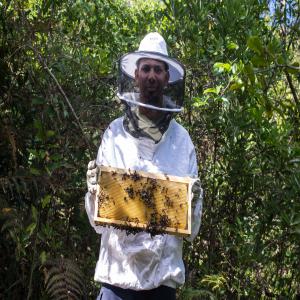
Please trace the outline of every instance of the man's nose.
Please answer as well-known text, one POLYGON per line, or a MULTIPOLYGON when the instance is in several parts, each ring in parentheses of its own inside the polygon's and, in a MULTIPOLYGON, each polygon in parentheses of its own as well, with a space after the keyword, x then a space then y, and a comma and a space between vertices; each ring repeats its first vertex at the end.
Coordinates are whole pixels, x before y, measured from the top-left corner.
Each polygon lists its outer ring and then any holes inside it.
POLYGON ((149 79, 155 79, 156 74, 155 73, 154 68, 151 68, 149 72, 149 79))

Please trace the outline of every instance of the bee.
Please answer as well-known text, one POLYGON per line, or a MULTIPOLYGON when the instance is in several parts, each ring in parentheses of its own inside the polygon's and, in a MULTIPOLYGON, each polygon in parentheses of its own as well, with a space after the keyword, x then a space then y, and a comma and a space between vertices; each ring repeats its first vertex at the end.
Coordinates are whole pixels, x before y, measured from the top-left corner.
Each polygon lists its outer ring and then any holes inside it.
POLYGON ((125 188, 125 193, 126 191, 130 199, 133 199, 134 197, 134 191, 132 186, 128 186, 130 187, 125 188))
POLYGON ((135 182, 141 179, 142 178, 135 170, 134 172, 131 176, 132 180, 135 182))
POLYGON ((125 180, 130 177, 129 176, 127 173, 123 173, 121 179, 123 181, 127 181, 125 180))
POLYGON ((165 198, 164 206, 170 208, 174 207, 173 206, 173 202, 167 195, 165 198))
POLYGON ((159 224, 161 228, 161 230, 162 230, 169 226, 171 221, 170 220, 166 214, 160 216, 159 224))

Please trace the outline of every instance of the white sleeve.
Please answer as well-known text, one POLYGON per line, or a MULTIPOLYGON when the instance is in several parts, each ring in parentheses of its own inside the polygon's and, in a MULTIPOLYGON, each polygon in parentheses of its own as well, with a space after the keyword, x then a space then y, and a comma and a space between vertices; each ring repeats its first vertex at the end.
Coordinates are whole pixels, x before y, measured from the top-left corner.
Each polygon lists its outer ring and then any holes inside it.
POLYGON ((95 201, 96 195, 90 194, 92 193, 87 192, 85 196, 85 207, 88 218, 91 225, 98 234, 102 234, 105 229, 103 226, 97 226, 94 221, 95 207, 95 201))
MULTIPOLYGON (((92 193, 87 192, 85 196, 85 207, 87 215, 88 215, 89 221, 91 225, 95 230, 98 234, 102 234, 105 229, 105 227, 101 226, 95 224, 94 219, 95 211, 95 207, 96 195, 90 194, 92 193)), ((103 137, 102 140, 100 147, 99 146, 96 162, 97 166, 105 164, 105 158, 103 154, 103 149, 107 148, 106 147, 106 138, 107 132, 105 132, 103 137)))
MULTIPOLYGON (((193 200, 192 209, 191 235, 185 238, 187 241, 192 242, 198 234, 200 228, 201 222, 202 212, 203 196, 203 192, 202 187, 199 194, 199 198, 193 200)), ((194 177, 195 177, 195 179, 199 180, 199 178, 197 178, 198 174, 198 170, 196 156, 195 149, 193 149, 191 154, 190 155, 190 175, 194 177)))
POLYGON ((192 218, 191 231, 191 235, 187 237, 186 238, 187 241, 192 242, 198 234, 200 227, 201 223, 202 211, 203 195, 203 191, 201 187, 201 191, 198 199, 193 201, 195 201, 195 204, 193 208, 192 209, 192 218))

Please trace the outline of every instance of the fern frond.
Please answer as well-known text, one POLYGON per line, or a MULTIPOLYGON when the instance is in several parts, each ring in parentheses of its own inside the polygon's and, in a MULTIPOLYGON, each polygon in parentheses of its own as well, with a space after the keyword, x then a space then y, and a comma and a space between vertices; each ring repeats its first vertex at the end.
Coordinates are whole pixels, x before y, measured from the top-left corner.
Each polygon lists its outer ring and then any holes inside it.
POLYGON ((56 267, 56 265, 51 265, 47 264, 47 263, 46 261, 43 265, 43 266, 45 269, 44 276, 45 274, 45 285, 48 282, 49 278, 50 278, 57 274, 60 274, 61 272, 60 268, 56 267))
POLYGON ((3 225, 2 224, 1 232, 10 231, 8 230, 15 229, 16 225, 18 225, 17 221, 14 219, 7 219, 3 225))
POLYGON ((60 287, 56 285, 47 293, 51 296, 51 298, 56 300, 59 297, 65 298, 69 300, 71 299, 73 300, 78 299, 80 300, 82 295, 81 293, 76 293, 76 292, 72 290, 67 288, 66 286, 60 287))
POLYGON ((81 290, 76 289, 74 286, 72 286, 68 285, 68 287, 67 291, 68 295, 73 294, 73 295, 77 295, 78 298, 79 296, 79 300, 82 294, 81 290))
POLYGON ((70 292, 66 298, 66 295, 62 295, 55 297, 55 300, 61 300, 65 299, 70 300, 70 299, 74 300, 72 299, 76 300, 81 298, 78 298, 78 296, 73 294, 70 292))
POLYGON ((84 294, 84 277, 82 273, 76 264, 76 263, 68 259, 52 259, 54 260, 49 260, 44 263, 43 266, 45 269, 45 285, 46 291, 51 298, 52 299, 81 299, 84 294))
POLYGON ((58 300, 62 300, 66 299, 66 296, 64 295, 60 295, 62 296, 59 296, 55 299, 58 300))
POLYGON ((34 191, 39 191, 38 187, 39 183, 42 179, 36 177, 29 173, 27 174, 23 174, 22 176, 18 175, 19 176, 10 176, 0 177, 0 186, 5 194, 7 194, 8 189, 9 190, 11 195, 13 195, 18 194, 18 195, 31 193, 34 191))
POLYGON ((58 288, 56 287, 50 294, 48 291, 48 293, 52 300, 53 299, 57 300, 58 298, 62 299, 66 299, 71 300, 69 299, 76 300, 80 300, 80 296, 77 295, 68 290, 64 287, 62 288, 58 288))
POLYGON ((83 282, 79 280, 79 278, 75 276, 71 273, 69 273, 69 277, 67 278, 66 279, 67 283, 71 286, 78 288, 78 290, 82 290, 84 288, 83 283, 83 282))
POLYGON ((62 284, 65 286, 64 277, 64 273, 62 272, 63 273, 59 273, 54 275, 50 277, 49 278, 49 279, 46 284, 46 290, 50 293, 51 293, 51 289, 57 282, 57 285, 62 284))
POLYGON ((61 268, 54 266, 52 266, 50 270, 47 272, 45 280, 46 284, 46 289, 50 288, 55 282, 56 281, 60 281, 64 279, 66 280, 67 286, 70 286, 76 288, 79 293, 85 288, 81 279, 83 277, 82 273, 78 273, 81 275, 79 277, 77 273, 72 272, 68 272, 67 270, 68 277, 64 278, 61 278, 61 276, 64 276, 65 272, 61 268))
POLYGON ((54 287, 54 289, 57 287, 63 286, 69 291, 74 291, 76 294, 81 295, 81 291, 83 290, 83 286, 82 283, 78 284, 79 283, 73 280, 69 280, 71 279, 67 277, 63 277, 66 275, 63 273, 59 274, 57 274, 51 277, 48 281, 46 285, 46 290, 51 294, 53 290, 54 287))
POLYGON ((22 185, 20 190, 20 185, 16 178, 14 177, 12 177, 11 180, 13 184, 14 188, 15 186, 15 191, 17 192, 18 196, 20 196, 22 187, 22 185))
POLYGON ((4 218, 5 220, 5 221, 1 228, 1 232, 7 231, 11 231, 11 230, 15 231, 21 228, 22 228, 21 222, 15 209, 5 207, 7 208, 2 208, 1 213, 1 218, 4 218))
POLYGON ((16 156, 17 150, 16 135, 14 131, 8 126, 6 126, 6 130, 8 139, 10 143, 12 149, 12 153, 11 154, 14 165, 14 169, 16 170, 17 166, 17 154, 16 156))
POLYGON ((192 300, 203 299, 203 297, 208 297, 213 300, 217 298, 210 292, 211 291, 200 289, 202 290, 190 288, 187 288, 183 290, 180 296, 180 299, 183 300, 192 300))

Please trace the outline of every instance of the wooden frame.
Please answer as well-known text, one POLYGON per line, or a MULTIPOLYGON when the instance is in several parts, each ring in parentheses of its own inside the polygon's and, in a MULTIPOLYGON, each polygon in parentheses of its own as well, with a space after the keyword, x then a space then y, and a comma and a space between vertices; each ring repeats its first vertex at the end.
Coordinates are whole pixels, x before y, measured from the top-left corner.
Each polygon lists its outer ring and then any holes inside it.
POLYGON ((191 188, 193 179, 188 177, 181 177, 138 171, 122 169, 100 166, 101 174, 98 179, 94 220, 97 225, 110 225, 123 228, 138 228, 142 230, 163 232, 176 235, 187 236, 191 234, 191 188))

